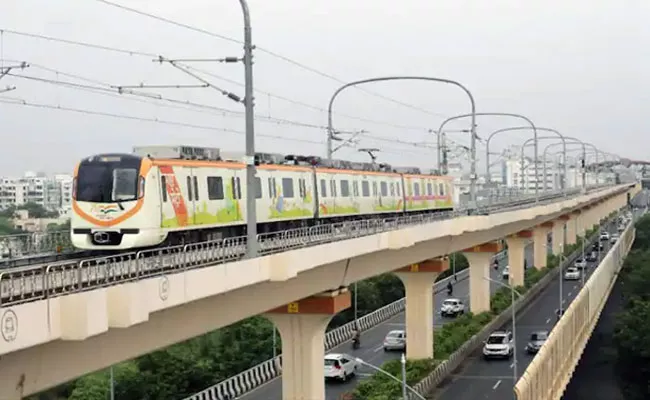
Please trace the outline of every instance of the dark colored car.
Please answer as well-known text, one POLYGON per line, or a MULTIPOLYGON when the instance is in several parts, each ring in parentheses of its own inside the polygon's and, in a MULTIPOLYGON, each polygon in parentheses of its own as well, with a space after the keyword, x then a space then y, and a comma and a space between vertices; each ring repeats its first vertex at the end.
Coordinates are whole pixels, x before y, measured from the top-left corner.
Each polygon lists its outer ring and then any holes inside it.
POLYGON ((585 259, 589 262, 593 262, 597 261, 598 257, 598 252, 593 250, 592 251, 586 254, 585 259))
POLYGON ((526 352, 529 354, 536 354, 548 338, 548 331, 538 331, 531 334, 530 340, 526 346, 526 352))

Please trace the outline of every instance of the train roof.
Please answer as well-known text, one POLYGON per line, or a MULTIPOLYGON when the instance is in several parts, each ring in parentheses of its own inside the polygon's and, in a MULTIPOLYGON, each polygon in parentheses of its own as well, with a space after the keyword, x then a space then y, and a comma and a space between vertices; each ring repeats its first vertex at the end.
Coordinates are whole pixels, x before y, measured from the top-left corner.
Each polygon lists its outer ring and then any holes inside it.
MULTIPOLYGON (((255 152, 255 164, 262 166, 285 166, 310 167, 322 170, 352 171, 427 176, 436 176, 435 171, 423 171, 417 167, 394 167, 389 164, 383 163, 358 162, 336 159, 332 160, 324 159, 319 156, 255 152)), ((222 162, 240 165, 244 164, 245 154, 241 152, 225 152, 218 148, 178 145, 180 146, 141 146, 133 148, 133 156, 162 160, 186 160, 222 162)))

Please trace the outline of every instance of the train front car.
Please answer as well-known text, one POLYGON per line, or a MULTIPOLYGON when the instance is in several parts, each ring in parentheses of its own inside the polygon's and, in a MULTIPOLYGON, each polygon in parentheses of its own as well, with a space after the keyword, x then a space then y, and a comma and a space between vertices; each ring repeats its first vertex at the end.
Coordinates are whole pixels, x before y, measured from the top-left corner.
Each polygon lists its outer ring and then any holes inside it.
POLYGON ((76 248, 87 250, 124 250, 157 245, 165 239, 165 235, 160 228, 161 221, 159 191, 156 179, 151 179, 156 172, 150 159, 128 154, 102 154, 83 159, 78 165, 75 174, 73 193, 73 211, 71 221, 71 241, 76 248))

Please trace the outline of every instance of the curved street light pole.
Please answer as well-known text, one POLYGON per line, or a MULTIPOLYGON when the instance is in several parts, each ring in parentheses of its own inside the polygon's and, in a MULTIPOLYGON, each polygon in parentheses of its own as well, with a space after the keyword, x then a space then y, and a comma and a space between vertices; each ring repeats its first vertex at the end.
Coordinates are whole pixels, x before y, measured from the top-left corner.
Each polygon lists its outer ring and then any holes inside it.
MULTIPOLYGON (((443 121, 442 122, 437 131, 438 132, 437 139, 437 145, 440 150, 441 145, 440 140, 440 134, 443 130, 444 126, 448 123, 455 120, 465 118, 471 116, 499 116, 519 118, 524 120, 530 124, 529 129, 532 129, 534 133, 534 137, 537 138, 537 128, 533 122, 528 118, 523 115, 514 113, 486 112, 487 113, 480 112, 482 113, 467 114, 463 114, 450 117, 443 121)), ((438 169, 441 170, 441 157, 438 157, 438 169)), ((490 181, 489 168, 489 159, 486 160, 488 167, 488 176, 487 180, 490 181)), ((476 155, 475 153, 471 156, 473 157, 472 161, 474 165, 476 162, 476 155)), ((535 158, 537 161, 537 155, 538 153, 536 144, 535 153, 535 158)), ((537 166, 535 172, 537 177, 537 166)), ((475 127, 473 124, 473 130, 475 127)))
POLYGON ((247 234, 247 247, 246 258, 255 258, 258 254, 257 231, 256 198, 253 193, 255 192, 255 177, 256 173, 255 160, 254 108, 253 75, 253 50, 251 22, 249 8, 246 0, 239 0, 243 14, 244 28, 244 55, 243 60, 245 76, 245 95, 244 99, 245 111, 245 131, 246 135, 245 142, 246 186, 247 193, 246 200, 247 234))
MULTIPOLYGON (((583 188, 586 187, 586 146, 590 146, 594 151, 596 155, 596 165, 599 161, 598 153, 601 152, 596 146, 588 142, 585 142, 574 138, 570 138, 578 143, 572 143, 575 144, 582 143, 583 156, 582 154, 584 166, 582 168, 582 180, 583 188)), ((546 153, 550 147, 557 145, 559 143, 553 143, 555 144, 550 144, 545 147, 543 155, 545 157, 546 153)), ((596 174, 596 184, 598 184, 598 174, 596 174)))
MULTIPOLYGON (((486 141, 486 164, 488 173, 489 175, 490 165, 489 163, 490 159, 489 147, 491 139, 496 135, 503 132, 525 130, 531 129, 530 127, 524 126, 518 127, 512 127, 500 129, 493 132, 489 135, 486 141)), ((562 140, 564 144, 564 149, 566 153, 566 143, 565 136, 559 133, 557 130, 549 128, 541 127, 535 127, 535 137, 537 137, 537 131, 541 131, 550 132, 555 134, 562 140)), ((537 139, 535 142, 535 161, 536 169, 537 171, 538 144, 537 139)), ((538 176, 536 173, 536 188, 538 185, 538 176)), ((563 161, 566 166, 566 160, 563 160, 563 161)), ((523 162, 521 167, 523 169, 523 162)), ((566 174, 566 167, 565 169, 565 176, 566 174)), ((544 180, 546 179, 544 176, 544 180)))
MULTIPOLYGON (((562 141, 563 149, 563 157, 565 177, 567 172, 566 161, 566 151, 567 139, 582 143, 584 148, 584 143, 578 139, 572 137, 560 135, 559 132, 549 128, 538 128, 539 130, 543 130, 552 132, 558 134, 562 141)), ((520 170, 522 185, 523 186, 524 157, 524 153, 525 149, 529 144, 532 139, 527 139, 521 147, 520 164, 520 170)), ((543 160, 544 164, 543 168, 544 178, 544 184, 546 187, 546 161, 544 153, 543 156, 543 160)), ((558 137, 552 136, 543 136, 538 138, 538 140, 556 139, 558 137)), ((556 145, 560 145, 557 142, 556 145)))
POLYGON ((334 101, 341 92, 347 88, 363 84, 386 81, 401 80, 419 80, 436 82, 448 84, 456 86, 465 92, 470 100, 472 121, 471 119, 471 150, 473 162, 471 169, 472 179, 470 187, 471 197, 470 201, 475 204, 476 196, 476 167, 475 163, 476 157, 476 139, 475 126, 476 106, 474 98, 470 91, 463 85, 456 81, 448 79, 423 76, 388 76, 386 77, 378 77, 355 81, 345 84, 337 89, 330 99, 328 107, 328 127, 327 150, 327 158, 331 160, 332 156, 332 144, 334 132, 332 117, 332 110, 334 101))

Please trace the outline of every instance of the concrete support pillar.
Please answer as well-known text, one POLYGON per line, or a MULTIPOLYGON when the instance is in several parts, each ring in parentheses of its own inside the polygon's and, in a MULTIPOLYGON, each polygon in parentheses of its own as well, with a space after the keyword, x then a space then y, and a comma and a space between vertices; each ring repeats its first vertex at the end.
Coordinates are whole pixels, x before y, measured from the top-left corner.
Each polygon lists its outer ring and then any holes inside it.
POLYGON ((502 244, 497 242, 490 242, 469 249, 465 249, 463 252, 469 263, 470 287, 470 311, 475 314, 490 310, 490 282, 485 277, 490 278, 489 270, 491 261, 494 255, 502 250, 502 244))
POLYGON ((532 231, 526 230, 528 231, 522 231, 512 236, 506 238, 506 241, 508 248, 509 284, 514 287, 520 286, 524 284, 525 269, 524 267, 525 251, 526 245, 532 236, 532 231))
POLYGON ((534 228, 533 232, 534 250, 534 265, 538 270, 547 266, 548 244, 548 235, 551 230, 553 226, 553 222, 548 222, 534 228))
POLYGON ((351 303, 351 293, 345 289, 325 293, 297 301, 270 311, 264 315, 273 322, 280 332, 282 344, 282 400, 325 400, 324 372, 323 367, 325 331, 332 317, 339 312, 350 307, 351 303))
POLYGON ((576 243, 576 220, 577 216, 574 214, 570 214, 569 216, 568 214, 568 218, 566 221, 566 243, 567 245, 571 245, 576 243))
POLYGON ((405 318, 407 345, 406 354, 407 358, 412 360, 433 358, 433 328, 435 311, 433 307, 433 285, 438 275, 449 268, 449 258, 425 261, 405 267, 395 272, 405 286, 406 307, 405 318))
POLYGON ((565 232, 566 220, 562 218, 554 221, 552 232, 552 248, 553 254, 557 255, 561 253, 563 248, 565 244, 565 232))

